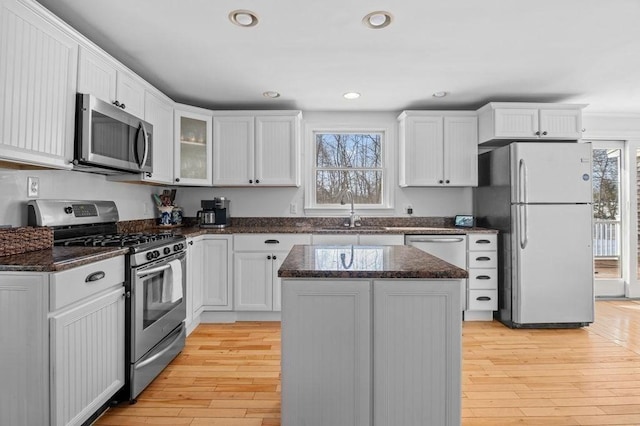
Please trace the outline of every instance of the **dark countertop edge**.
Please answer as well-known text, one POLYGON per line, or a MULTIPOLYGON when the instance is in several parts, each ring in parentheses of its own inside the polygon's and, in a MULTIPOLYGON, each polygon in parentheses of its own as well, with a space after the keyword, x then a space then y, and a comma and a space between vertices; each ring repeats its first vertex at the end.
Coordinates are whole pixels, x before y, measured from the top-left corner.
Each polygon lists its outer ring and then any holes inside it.
POLYGON ((101 251, 82 255, 76 255, 66 259, 56 260, 56 252, 63 248, 53 247, 55 248, 32 252, 25 253, 4 257, 10 258, 16 262, 12 264, 8 264, 2 263, 4 259, 0 257, 0 272, 59 272, 99 261, 127 254, 130 250, 127 248, 120 248, 114 247, 95 249, 101 251), (30 264, 28 260, 21 264, 18 263, 21 258, 27 259, 30 256, 34 255, 34 253, 38 253, 43 261, 40 263, 32 263, 30 264))
POLYGON ((301 270, 297 271, 283 271, 277 275, 281 278, 290 279, 314 279, 318 280, 331 279, 347 279, 351 280, 358 279, 409 279, 432 280, 440 280, 447 279, 458 280, 468 278, 468 273, 453 274, 450 272, 426 272, 404 271, 324 271, 308 271, 301 270))
POLYGON ((464 235, 472 233, 487 234, 496 234, 500 231, 486 228, 435 228, 413 229, 399 227, 392 230, 364 228, 328 229, 312 227, 248 227, 244 226, 240 227, 235 227, 231 226, 226 228, 217 229, 193 227, 188 227, 175 229, 174 233, 190 238, 202 235, 222 235, 245 234, 273 234, 280 233, 285 234, 289 233, 294 234, 338 234, 347 235, 351 234, 406 235, 464 235))

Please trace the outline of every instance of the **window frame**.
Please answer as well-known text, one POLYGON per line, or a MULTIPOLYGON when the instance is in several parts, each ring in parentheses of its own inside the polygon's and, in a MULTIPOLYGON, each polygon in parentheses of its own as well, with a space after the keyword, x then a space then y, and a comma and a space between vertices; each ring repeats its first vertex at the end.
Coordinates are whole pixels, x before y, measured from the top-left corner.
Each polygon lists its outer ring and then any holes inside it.
POLYGON ((305 127, 305 135, 307 158, 305 170, 305 213, 312 215, 341 216, 348 210, 348 206, 342 205, 338 201, 334 204, 317 204, 316 199, 316 141, 315 137, 317 133, 339 134, 354 133, 367 134, 372 133, 381 134, 381 167, 375 170, 382 170, 382 196, 381 203, 375 205, 355 204, 355 211, 370 214, 392 214, 394 210, 393 200, 394 198, 393 191, 395 179, 393 164, 394 158, 392 149, 394 133, 389 127, 376 125, 366 124, 350 125, 352 124, 321 125, 314 123, 308 123, 305 127))

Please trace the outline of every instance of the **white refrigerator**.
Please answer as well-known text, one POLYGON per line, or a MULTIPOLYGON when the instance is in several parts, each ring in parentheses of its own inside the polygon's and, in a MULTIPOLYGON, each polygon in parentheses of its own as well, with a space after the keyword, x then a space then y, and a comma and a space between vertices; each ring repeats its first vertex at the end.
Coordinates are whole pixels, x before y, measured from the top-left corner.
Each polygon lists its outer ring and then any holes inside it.
POLYGON ((518 328, 565 328, 586 326, 594 321, 594 299, 592 227, 591 143, 517 142, 479 155, 479 187, 474 189, 474 212, 479 224, 500 230, 499 244, 498 319, 508 326, 518 328))

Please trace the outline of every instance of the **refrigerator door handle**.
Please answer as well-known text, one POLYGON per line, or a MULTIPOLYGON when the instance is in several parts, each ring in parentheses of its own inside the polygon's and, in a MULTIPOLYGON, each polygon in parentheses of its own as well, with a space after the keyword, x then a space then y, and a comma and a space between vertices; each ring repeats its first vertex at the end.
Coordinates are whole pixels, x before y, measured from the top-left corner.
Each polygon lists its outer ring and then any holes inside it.
POLYGON ((519 194, 518 195, 518 202, 524 203, 528 203, 527 184, 527 169, 526 164, 524 159, 520 159, 519 161, 518 176, 519 180, 518 185, 519 194))
POLYGON ((521 210, 521 214, 517 216, 519 216, 519 225, 520 245, 521 249, 525 249, 528 243, 528 220, 527 216, 528 212, 528 207, 525 203, 525 205, 520 205, 521 210))

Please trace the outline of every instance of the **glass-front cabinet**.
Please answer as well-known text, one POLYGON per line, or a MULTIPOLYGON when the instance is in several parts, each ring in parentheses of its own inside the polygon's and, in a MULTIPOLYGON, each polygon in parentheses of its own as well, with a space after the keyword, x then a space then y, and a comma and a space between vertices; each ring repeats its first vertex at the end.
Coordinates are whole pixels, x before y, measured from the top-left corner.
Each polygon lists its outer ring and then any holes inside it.
POLYGON ((212 116, 207 111, 184 105, 177 105, 175 111, 175 128, 176 136, 174 168, 175 178, 175 183, 181 185, 212 186, 212 116))

